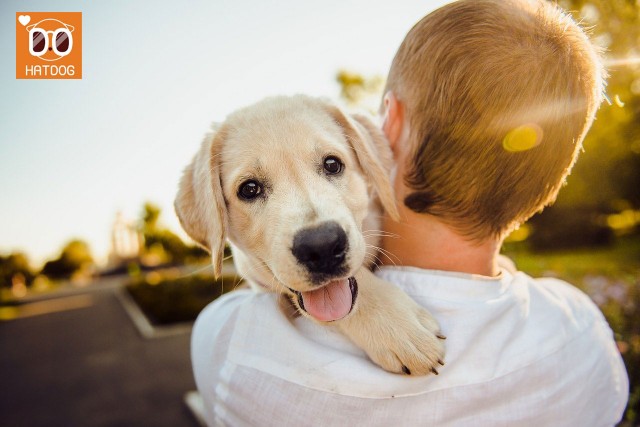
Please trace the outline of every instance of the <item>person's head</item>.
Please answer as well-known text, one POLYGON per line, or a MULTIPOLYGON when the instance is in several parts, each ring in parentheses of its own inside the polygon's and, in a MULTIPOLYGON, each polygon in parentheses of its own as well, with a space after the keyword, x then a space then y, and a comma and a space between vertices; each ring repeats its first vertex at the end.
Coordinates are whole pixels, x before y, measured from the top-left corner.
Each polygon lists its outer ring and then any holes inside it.
POLYGON ((388 76, 384 105, 386 116, 384 128, 394 150, 406 191, 402 201, 409 210, 435 216, 464 236, 479 241, 489 238, 500 238, 554 200, 581 149, 582 142, 603 96, 603 71, 598 53, 580 27, 554 4, 545 0, 461 0, 445 6, 426 16, 411 29, 396 54, 388 76))

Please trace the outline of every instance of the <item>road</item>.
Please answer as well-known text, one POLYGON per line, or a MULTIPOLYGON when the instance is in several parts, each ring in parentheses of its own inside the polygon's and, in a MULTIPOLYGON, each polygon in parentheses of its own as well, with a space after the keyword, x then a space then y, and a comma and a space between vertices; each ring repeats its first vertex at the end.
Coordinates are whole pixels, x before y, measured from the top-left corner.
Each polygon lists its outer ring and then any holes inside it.
POLYGON ((195 389, 189 358, 189 332, 161 338, 142 339, 115 294, 121 289, 117 286, 94 288, 90 286, 84 290, 52 300, 36 301, 22 307, 23 317, 0 322, 0 424, 4 426, 32 427, 115 426, 146 426, 197 427, 196 423, 182 400, 187 391, 195 389))

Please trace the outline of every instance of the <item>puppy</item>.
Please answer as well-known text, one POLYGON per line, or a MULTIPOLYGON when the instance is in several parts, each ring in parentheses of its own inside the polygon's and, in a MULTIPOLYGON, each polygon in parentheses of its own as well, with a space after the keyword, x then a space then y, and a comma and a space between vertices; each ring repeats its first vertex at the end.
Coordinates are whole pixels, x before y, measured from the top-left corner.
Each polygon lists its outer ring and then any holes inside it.
POLYGON ((442 360, 444 351, 438 324, 431 315, 395 286, 377 278, 370 270, 376 255, 382 206, 392 218, 398 216, 389 176, 392 159, 388 144, 379 130, 363 116, 350 116, 326 101, 299 95, 294 97, 273 97, 235 112, 206 136, 199 151, 184 172, 175 204, 177 214, 184 229, 193 239, 211 252, 215 276, 220 276, 225 242, 230 242, 237 271, 256 289, 288 295, 299 312, 321 323, 330 322, 366 352, 373 361, 390 372, 421 375, 436 371, 442 360))

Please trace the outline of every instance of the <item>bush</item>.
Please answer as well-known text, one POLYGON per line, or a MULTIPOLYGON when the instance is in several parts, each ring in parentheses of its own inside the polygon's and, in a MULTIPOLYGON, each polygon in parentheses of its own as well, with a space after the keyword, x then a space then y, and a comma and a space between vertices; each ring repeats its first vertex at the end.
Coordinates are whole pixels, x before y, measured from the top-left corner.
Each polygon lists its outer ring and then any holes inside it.
POLYGON ((80 240, 72 240, 66 244, 58 258, 47 262, 40 273, 52 279, 66 279, 71 277, 75 272, 88 269, 93 263, 93 259, 89 248, 87 244, 80 240))
POLYGON ((158 272, 153 272, 140 279, 136 279, 125 286, 127 290, 151 322, 156 325, 164 325, 173 323, 194 321, 203 308, 218 297, 234 288, 240 281, 235 277, 224 277, 216 281, 211 275, 194 275, 173 279, 157 281, 158 272))
POLYGON ((596 247, 609 246, 613 241, 614 236, 613 231, 604 223, 605 212, 601 212, 595 209, 585 207, 581 208, 549 207, 543 213, 532 218, 529 223, 533 227, 533 232, 528 240, 532 249, 538 251, 587 247, 596 247))
POLYGON ((15 277, 22 277, 26 284, 30 284, 32 281, 34 276, 31 269, 26 255, 18 252, 4 256, 0 255, 0 287, 5 287, 10 288, 15 277))

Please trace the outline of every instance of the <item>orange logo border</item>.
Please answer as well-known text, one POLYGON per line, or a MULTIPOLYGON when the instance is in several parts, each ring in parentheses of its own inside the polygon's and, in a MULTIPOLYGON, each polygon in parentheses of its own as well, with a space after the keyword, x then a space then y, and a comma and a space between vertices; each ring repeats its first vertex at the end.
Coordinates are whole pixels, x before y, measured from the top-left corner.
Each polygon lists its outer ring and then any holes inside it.
POLYGON ((16 12, 16 79, 82 79, 82 12, 16 12), (46 36, 44 53, 33 50, 33 35, 34 31, 46 36), (58 51, 57 46, 50 46, 55 42, 54 37, 61 33, 67 35, 69 49, 67 54, 64 50, 58 51))

